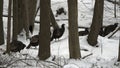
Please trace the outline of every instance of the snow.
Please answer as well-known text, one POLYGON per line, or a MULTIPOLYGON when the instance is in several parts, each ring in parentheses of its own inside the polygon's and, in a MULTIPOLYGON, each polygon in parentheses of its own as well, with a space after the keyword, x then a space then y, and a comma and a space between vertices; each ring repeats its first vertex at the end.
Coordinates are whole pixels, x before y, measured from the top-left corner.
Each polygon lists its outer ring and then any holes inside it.
MULTIPOLYGON (((51 57, 46 60, 47 61, 38 60, 38 56, 37 58, 38 52, 38 46, 37 49, 33 49, 35 48, 27 49, 25 48, 20 54, 18 53, 13 56, 3 55, 2 54, 6 47, 6 43, 0 46, 0 59, 4 59, 0 61, 0 67, 6 67, 6 66, 8 63, 6 62, 13 62, 14 60, 12 60, 14 56, 14 58, 15 59, 33 59, 31 60, 25 60, 26 63, 33 65, 31 66, 27 65, 23 62, 20 62, 20 61, 9 66, 8 67, 16 67, 20 68, 22 67, 31 68, 35 67, 34 68, 40 67, 41 68, 120 68, 120 63, 118 62, 117 62, 119 42, 120 35, 120 31, 117 32, 112 38, 108 39, 107 37, 103 37, 99 36, 98 39, 98 43, 99 44, 95 45, 99 47, 93 47, 88 44, 86 38, 87 40, 87 36, 79 36, 79 40, 81 49, 81 52, 82 58, 77 60, 73 59, 69 59, 68 33, 68 20, 61 20, 56 22, 61 26, 64 22, 65 26, 65 32, 63 36, 61 37, 59 41, 52 41, 50 46, 51 48, 51 57), (83 59, 81 59, 86 56, 87 55, 91 55, 87 57, 83 59), (1 63, 1 61, 5 61, 6 64, 1 63), (84 49, 86 49, 89 51, 84 51, 84 49), (53 62, 52 59, 55 58, 55 59, 53 62), (23 54, 25 55, 22 55, 23 54), (23 56, 20 56, 21 55, 23 56)), ((78 0, 78 24, 79 26, 90 27, 92 20, 93 10, 94 4, 94 0, 78 0)), ((120 13, 119 15, 120 10, 117 5, 117 18, 114 18, 113 13, 114 15, 114 6, 113 4, 106 1, 105 0, 104 11, 104 18, 103 23, 104 27, 106 25, 117 23, 116 22, 120 23, 120 13)), ((53 11, 54 15, 55 14, 56 9, 60 7, 64 7, 66 11, 68 10, 67 1, 68 0, 51 0, 51 7, 53 11)), ((24 30, 23 32, 24 36, 18 36, 18 40, 22 41, 24 44, 28 45, 30 41, 26 39, 24 30)), ((4 32, 5 38, 6 40, 7 30, 7 18, 5 17, 3 18, 4 26, 4 32)), ((31 36, 38 34, 39 28, 39 24, 35 23, 34 33, 31 36)), ((7 14, 7 7, 8 1, 6 0, 4 0, 4 13, 2 14, 7 14)), ((68 12, 67 15, 65 15, 63 14, 57 17, 54 18, 59 19, 68 19, 68 12)), ((81 28, 79 28, 79 31, 84 30, 81 28)), ((39 17, 37 16, 36 20, 39 20, 39 17)))

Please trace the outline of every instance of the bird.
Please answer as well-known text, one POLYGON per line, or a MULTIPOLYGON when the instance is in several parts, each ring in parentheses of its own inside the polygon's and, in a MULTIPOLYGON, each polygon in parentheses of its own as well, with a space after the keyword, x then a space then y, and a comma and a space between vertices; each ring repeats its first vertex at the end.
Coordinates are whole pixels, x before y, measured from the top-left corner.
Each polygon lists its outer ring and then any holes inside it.
MULTIPOLYGON (((24 49, 26 46, 25 44, 20 41, 16 40, 13 40, 10 44, 10 49, 9 47, 11 53, 12 52, 19 52, 20 54, 20 51, 24 49)), ((6 54, 7 52, 6 51, 2 54, 6 54)))
POLYGON ((39 41, 39 35, 34 35, 34 36, 30 38, 30 42, 28 46, 25 48, 28 49, 32 46, 36 47, 37 45, 38 47, 39 41))
POLYGON ((116 24, 106 26, 104 29, 104 36, 105 36, 112 32, 117 28, 118 24, 119 23, 114 23, 116 24))
POLYGON ((89 33, 88 28, 85 28, 85 31, 79 31, 79 36, 84 36, 88 34, 89 33))
POLYGON ((55 40, 60 38, 64 33, 65 29, 65 24, 63 24, 62 23, 61 28, 57 28, 53 30, 53 35, 52 33, 51 42, 54 38, 55 40))
POLYGON ((16 40, 13 40, 10 44, 10 51, 13 52, 19 52, 25 48, 27 46, 25 44, 20 41, 16 40))
POLYGON ((65 16, 66 14, 66 12, 64 8, 62 7, 60 7, 60 8, 56 10, 56 18, 59 14, 60 16, 63 12, 65 16))

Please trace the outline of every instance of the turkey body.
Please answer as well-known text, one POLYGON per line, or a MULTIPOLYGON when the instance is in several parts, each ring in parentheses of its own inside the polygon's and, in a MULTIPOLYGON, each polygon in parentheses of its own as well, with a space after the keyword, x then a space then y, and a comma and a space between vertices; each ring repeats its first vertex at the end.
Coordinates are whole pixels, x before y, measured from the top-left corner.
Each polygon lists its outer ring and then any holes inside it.
POLYGON ((60 38, 64 33, 65 29, 65 25, 64 27, 65 24, 63 24, 62 23, 61 28, 57 28, 53 30, 53 34, 51 38, 51 42, 54 38, 55 40, 60 38))

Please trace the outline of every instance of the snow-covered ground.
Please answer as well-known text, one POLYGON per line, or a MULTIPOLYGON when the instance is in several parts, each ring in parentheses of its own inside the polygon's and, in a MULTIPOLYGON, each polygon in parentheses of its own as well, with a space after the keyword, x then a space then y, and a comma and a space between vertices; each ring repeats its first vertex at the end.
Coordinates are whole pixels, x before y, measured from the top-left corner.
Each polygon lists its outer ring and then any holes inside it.
MULTIPOLYGON (((52 41, 50 47, 51 45, 51 56, 48 60, 44 61, 38 61, 37 55, 38 53, 38 46, 37 49, 31 48, 32 49, 27 49, 25 48, 22 52, 21 50, 21 54, 25 54, 21 56, 20 55, 16 55, 18 56, 17 58, 15 54, 14 58, 13 56, 9 56, 9 58, 8 59, 8 55, 2 55, 3 50, 5 50, 6 46, 6 44, 0 46, 0 60, 3 61, 4 61, 4 63, 0 62, 0 67, 13 67, 24 68, 22 67, 31 68, 52 68, 120 68, 120 64, 118 61, 117 63, 118 49, 120 35, 120 31, 117 32, 112 38, 108 39, 107 37, 103 37, 99 36, 98 39, 98 44, 96 44, 100 47, 93 47, 88 44, 86 40, 87 38, 87 36, 79 36, 79 40, 81 49, 81 53, 82 57, 85 57, 87 55, 91 55, 83 59, 79 59, 75 60, 73 59, 69 59, 68 39, 68 20, 61 20, 56 22, 60 25, 64 23, 65 25, 65 31, 64 35, 60 38, 60 40, 56 42, 54 41, 52 41), (19 60, 17 59, 26 59, 26 60, 18 61, 12 64, 15 60, 19 60), (55 57, 55 59, 54 61, 50 60, 54 57, 55 57), (84 51, 84 49, 86 49, 89 51, 84 51), (32 59, 31 60, 27 60, 28 59, 32 59), (8 64, 11 63, 11 65, 8 64), (28 62, 28 66, 27 64, 28 62)), ((90 27, 92 21, 94 2, 94 0, 78 0, 78 24, 79 26, 90 27)), ((104 11, 104 16, 103 25, 107 25, 117 23, 115 22, 120 23, 120 7, 119 9, 117 5, 117 18, 114 18, 114 6, 113 4, 106 1, 105 0, 104 11)), ((66 10, 66 11, 68 10, 67 1, 68 0, 50 0, 52 1, 51 4, 52 4, 51 6, 54 14, 56 13, 56 9, 60 7, 64 7, 66 10)), ((25 36, 21 37, 20 35, 18 38, 18 39, 27 45, 29 44, 29 40, 26 40, 25 36)), ((5 38, 6 40, 6 36, 7 32, 6 33, 7 27, 7 18, 4 18, 4 32, 5 38)), ((36 23, 35 25, 34 32, 33 36, 34 35, 38 34, 39 28, 39 24, 36 23)), ((58 19, 68 19, 68 12, 67 15, 65 15, 63 14, 55 18, 58 19)), ((4 14, 7 14, 7 8, 8 4, 7 0, 3 0, 5 1, 4 8, 4 14)), ((36 19, 37 20, 39 20, 38 16, 36 19)), ((81 30, 83 29, 78 29, 81 30)))

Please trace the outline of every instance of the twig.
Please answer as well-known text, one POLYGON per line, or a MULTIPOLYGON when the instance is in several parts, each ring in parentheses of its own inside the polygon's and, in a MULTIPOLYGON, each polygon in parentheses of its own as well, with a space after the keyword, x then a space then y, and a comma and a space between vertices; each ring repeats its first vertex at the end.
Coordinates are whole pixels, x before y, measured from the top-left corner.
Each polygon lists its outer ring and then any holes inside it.
MULTIPOLYGON (((34 60, 39 61, 50 63, 54 64, 58 66, 62 67, 62 66, 56 63, 49 61, 45 61, 39 60, 35 58, 28 54, 28 56, 32 57, 34 60)), ((31 60, 31 59, 30 58, 30 60, 31 60)))
POLYGON ((68 19, 56 19, 56 21, 68 21, 68 19))
POLYGON ((116 32, 120 30, 120 27, 116 29, 108 38, 111 38, 116 32))
POLYGON ((84 59, 89 56, 93 55, 93 53, 91 53, 83 57, 81 58, 84 59))
POLYGON ((46 62, 54 64, 58 66, 62 67, 62 66, 56 63, 49 61, 44 61, 42 62, 46 62))
POLYGON ((23 59, 19 59, 7 65, 6 67, 8 67, 17 62, 18 61, 20 61, 30 66, 33 66, 23 61, 21 60, 23 59))
MULTIPOLYGON (((20 59, 14 56, 15 55, 10 55, 13 56, 15 58, 19 59, 17 60, 12 63, 7 65, 7 67, 11 65, 17 61, 20 61, 30 66, 33 66, 23 61, 22 60, 24 59, 20 59)), ((4 49, 0 49, 2 51, 6 51, 4 49)))
POLYGON ((114 1, 110 0, 107 0, 107 1, 112 3, 115 4, 119 5, 119 2, 114 1))

